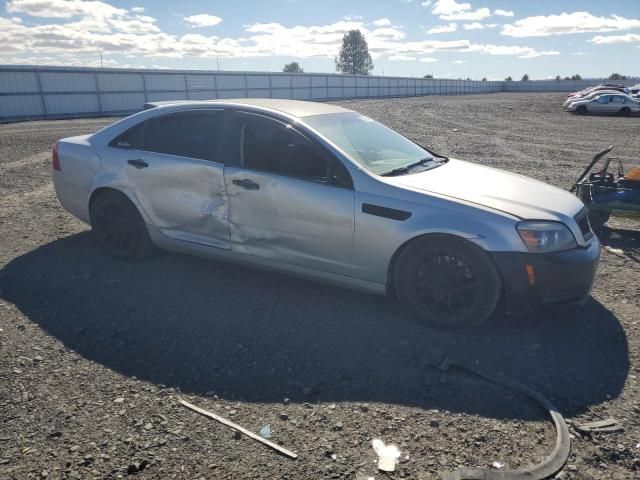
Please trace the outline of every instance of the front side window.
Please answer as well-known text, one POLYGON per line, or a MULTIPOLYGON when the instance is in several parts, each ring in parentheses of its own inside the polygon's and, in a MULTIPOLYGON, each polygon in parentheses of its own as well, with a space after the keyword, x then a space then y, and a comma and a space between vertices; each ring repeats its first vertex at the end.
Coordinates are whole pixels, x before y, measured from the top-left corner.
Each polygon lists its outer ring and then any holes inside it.
POLYGON ((191 158, 218 161, 218 153, 222 120, 222 111, 206 110, 199 110, 195 111, 183 111, 154 117, 131 128, 112 141, 110 145, 119 148, 133 149, 191 158))
POLYGON ((355 161, 374 173, 382 175, 418 164, 432 162, 436 163, 434 158, 429 152, 398 133, 371 119, 354 112, 349 112, 305 117, 304 122, 334 144, 355 161))
POLYGON ((611 96, 604 95, 599 97, 598 98, 598 102, 602 104, 606 104, 609 103, 610 97, 611 96))
POLYGON ((314 144, 291 126, 261 115, 245 113, 238 113, 233 126, 237 136, 234 142, 238 147, 235 153, 241 166, 250 169, 269 172, 316 182, 327 183, 338 186, 346 186, 347 178, 346 172, 334 160, 322 155, 314 144))

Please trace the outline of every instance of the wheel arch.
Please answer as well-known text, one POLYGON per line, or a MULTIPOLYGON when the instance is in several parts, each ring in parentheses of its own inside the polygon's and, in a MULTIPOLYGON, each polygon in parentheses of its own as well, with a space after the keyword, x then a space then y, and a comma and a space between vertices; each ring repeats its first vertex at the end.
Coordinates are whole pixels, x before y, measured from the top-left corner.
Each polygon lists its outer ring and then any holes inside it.
POLYGON ((395 286, 393 281, 397 260, 405 249, 411 244, 425 238, 452 238, 463 241, 485 253, 485 254, 496 270, 500 279, 501 296, 504 295, 504 282, 499 270, 492 256, 484 248, 461 235, 453 233, 437 232, 428 232, 426 233, 418 234, 407 240, 399 246, 393 254, 389 262, 387 269, 387 274, 386 287, 387 295, 391 298, 396 298, 395 286))
POLYGON ((115 192, 121 195, 125 198, 131 203, 141 216, 145 223, 145 224, 149 225, 150 222, 145 213, 138 203, 136 198, 131 193, 121 189, 112 186, 104 185, 96 188, 92 191, 89 197, 88 204, 88 215, 91 222, 91 210, 93 203, 97 197, 103 193, 110 191, 115 192))

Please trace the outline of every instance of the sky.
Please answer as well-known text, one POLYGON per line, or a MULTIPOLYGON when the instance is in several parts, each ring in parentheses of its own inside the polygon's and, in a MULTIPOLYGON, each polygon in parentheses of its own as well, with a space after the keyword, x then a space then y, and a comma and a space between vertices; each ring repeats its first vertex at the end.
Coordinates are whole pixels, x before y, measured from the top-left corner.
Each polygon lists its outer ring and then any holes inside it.
POLYGON ((297 61, 306 72, 335 72, 335 61, 344 33, 357 28, 365 35, 374 64, 373 75, 420 76, 431 74, 439 78, 503 79, 508 76, 518 79, 526 73, 534 80, 579 74, 585 77, 603 77, 615 72, 631 76, 639 75, 640 38, 640 0, 212 0, 0 0, 0 64, 100 66, 113 67, 281 71, 285 63, 297 61))

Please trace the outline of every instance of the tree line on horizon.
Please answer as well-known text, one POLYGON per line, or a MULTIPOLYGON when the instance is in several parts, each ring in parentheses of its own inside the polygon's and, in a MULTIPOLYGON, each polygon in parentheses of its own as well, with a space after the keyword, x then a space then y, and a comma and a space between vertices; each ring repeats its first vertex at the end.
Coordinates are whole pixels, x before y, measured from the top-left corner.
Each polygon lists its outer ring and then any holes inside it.
MULTIPOLYGON (((360 30, 356 29, 347 32, 343 37, 342 45, 338 55, 335 59, 336 71, 343 74, 354 75, 370 75, 374 67, 372 59, 368 49, 368 45, 365 37, 360 30)), ((299 62, 294 61, 284 65, 283 72, 288 73, 305 73, 299 62)), ((582 76, 577 74, 563 78, 559 75, 555 77, 556 81, 566 80, 564 81, 582 80, 582 76)), ((627 77, 618 73, 613 73, 606 79, 611 81, 622 80, 626 80, 627 77)), ((530 77, 526 72, 522 77, 520 81, 529 81, 530 77)), ((433 75, 427 74, 422 78, 429 79, 434 79, 433 75)), ((514 80, 511 76, 506 76, 505 81, 509 82, 514 80)), ((482 77, 482 81, 487 81, 486 77, 482 77)), ((467 81, 472 79, 467 77, 467 81)))

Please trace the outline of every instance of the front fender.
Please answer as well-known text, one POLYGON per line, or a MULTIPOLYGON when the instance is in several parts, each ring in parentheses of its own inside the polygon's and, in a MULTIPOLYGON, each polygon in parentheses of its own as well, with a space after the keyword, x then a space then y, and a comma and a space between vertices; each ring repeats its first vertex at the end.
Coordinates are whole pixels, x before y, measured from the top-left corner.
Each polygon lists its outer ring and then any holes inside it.
POLYGON ((395 253, 407 242, 419 236, 438 233, 454 235, 469 240, 487 252, 514 251, 525 251, 525 247, 517 234, 515 227, 517 219, 503 213, 440 198, 423 196, 423 201, 420 203, 368 194, 359 193, 356 200, 354 250, 358 257, 357 261, 367 273, 367 280, 386 284, 389 265, 395 253), (363 212, 363 204, 379 205, 411 214, 408 218, 401 220, 363 212))

